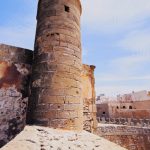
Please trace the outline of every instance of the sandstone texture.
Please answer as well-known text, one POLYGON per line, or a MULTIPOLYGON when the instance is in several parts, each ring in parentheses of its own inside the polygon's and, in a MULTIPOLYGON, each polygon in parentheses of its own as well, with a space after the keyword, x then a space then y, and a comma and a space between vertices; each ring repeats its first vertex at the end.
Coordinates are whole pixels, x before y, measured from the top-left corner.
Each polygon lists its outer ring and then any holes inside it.
POLYGON ((126 150, 126 149, 119 146, 102 138, 92 134, 85 131, 80 132, 68 131, 49 128, 44 127, 32 126, 26 126, 24 130, 13 140, 1 149, 2 150, 126 150))
POLYGON ((97 129, 96 134, 109 140, 119 145, 128 149, 129 150, 150 150, 150 128, 146 127, 142 127, 128 126, 122 125, 104 124, 99 124, 97 129))
POLYGON ((32 51, 20 48, 10 46, 2 44, 0 44, 0 147, 7 143, 9 141, 17 134, 21 131, 22 131, 26 123, 26 113, 28 101, 29 93, 29 81, 31 72, 32 56, 32 51))
POLYGON ((29 118, 32 118, 31 122, 38 125, 42 125, 57 128, 81 130, 83 129, 83 104, 81 95, 82 91, 81 86, 81 72, 82 68, 81 55, 81 46, 80 25, 81 5, 79 0, 52 0, 54 1, 46 0, 39 0, 37 18, 37 29, 36 34, 34 56, 33 65, 32 86, 29 113, 29 118))
POLYGON ((94 72, 95 66, 83 65, 82 68, 82 93, 83 105, 83 109, 84 125, 83 129, 90 132, 94 132, 95 131, 97 126, 96 113, 97 112, 96 107, 95 100, 96 102, 95 91, 95 81, 94 72))

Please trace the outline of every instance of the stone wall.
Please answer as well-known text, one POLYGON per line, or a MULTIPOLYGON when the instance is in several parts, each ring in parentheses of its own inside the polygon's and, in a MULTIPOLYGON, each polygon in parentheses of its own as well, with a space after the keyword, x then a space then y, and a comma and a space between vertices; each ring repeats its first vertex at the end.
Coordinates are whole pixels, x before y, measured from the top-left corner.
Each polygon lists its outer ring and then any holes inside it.
POLYGON ((96 104, 97 110, 97 115, 96 113, 97 117, 103 118, 101 117, 109 118, 110 116, 109 106, 108 103, 103 103, 101 104, 96 104))
POLYGON ((141 109, 137 110, 139 109, 126 110, 128 109, 120 109, 119 111, 119 109, 115 111, 111 116, 111 117, 120 118, 128 118, 143 119, 150 119, 150 108, 149 110, 147 109, 139 110, 141 109))
POLYGON ((114 125, 100 124, 97 129, 96 134, 105 138, 117 144, 122 146, 123 147, 127 148, 129 150, 149 150, 150 148, 150 128, 133 127, 129 126, 118 125, 114 125))
POLYGON ((83 106, 81 94, 82 94, 81 83, 81 73, 82 69, 81 54, 81 43, 80 26, 81 4, 79 0, 39 0, 38 8, 37 21, 37 27, 35 43, 35 47, 33 65, 32 88, 31 103, 30 116, 32 116, 32 122, 38 125, 42 125, 57 128, 76 130, 83 130, 83 106))
POLYGON ((150 100, 145 100, 147 101, 137 101, 133 102, 133 108, 138 109, 150 109, 150 100))
POLYGON ((150 127, 150 119, 143 119, 129 118, 110 118, 100 117, 102 118, 98 117, 97 116, 97 120, 99 123, 106 124, 115 124, 120 125, 118 124, 123 125, 133 126, 144 127, 150 127))
POLYGON ((32 51, 20 48, 10 46, 2 44, 0 44, 0 147, 2 146, 9 141, 17 134, 23 129, 26 123, 26 112, 28 100, 29 92, 29 80, 31 71, 32 55, 32 51))
POLYGON ((97 126, 96 113, 95 96, 95 83, 94 72, 95 66, 93 66, 83 65, 82 74, 82 93, 83 105, 83 109, 84 125, 84 130, 91 132, 94 132, 97 126))
POLYGON ((139 101, 129 102, 131 103, 127 102, 109 102, 105 103, 97 104, 97 117, 115 118, 127 118, 144 119, 149 119, 150 117, 150 101, 148 100, 146 101, 139 101))

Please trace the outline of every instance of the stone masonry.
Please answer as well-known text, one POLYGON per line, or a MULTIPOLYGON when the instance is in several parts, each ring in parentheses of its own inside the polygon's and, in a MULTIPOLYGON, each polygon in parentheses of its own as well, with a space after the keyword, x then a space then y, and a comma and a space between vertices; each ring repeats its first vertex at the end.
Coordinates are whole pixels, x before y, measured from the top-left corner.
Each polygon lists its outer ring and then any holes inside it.
POLYGON ((21 131, 22 131, 26 123, 26 112, 29 93, 29 80, 31 71, 32 55, 32 51, 31 51, 24 49, 19 48, 6 45, 0 44, 0 147, 2 146, 9 141, 17 134, 21 131))
POLYGON ((94 86, 95 82, 94 77, 94 66, 82 65, 81 56, 81 44, 80 25, 81 5, 80 0, 39 0, 37 18, 37 28, 35 40, 35 48, 34 52, 26 49, 0 44, 0 115, 1 113, 0 122, 0 147, 1 147, 17 135, 21 131, 22 131, 26 123, 26 114, 27 116, 27 123, 31 123, 50 127, 57 128, 80 131, 84 129, 90 132, 94 132, 96 125, 95 91, 94 86), (28 104, 28 114, 27 112, 27 106, 28 104))
MULTIPOLYGON (((6 45, 2 44, 0 46, 0 87, 0 115, 1 113, 0 122, 0 147, 2 146, 16 136, 24 127, 26 123, 25 124, 26 116, 26 110, 28 101, 29 93, 29 83, 30 75, 32 78, 31 71, 32 59, 33 51, 6 45)), ((94 66, 83 65, 82 68, 82 74, 81 78, 82 84, 82 98, 84 113, 83 111, 84 117, 84 130, 86 130, 90 132, 94 132, 96 125, 95 99, 94 78, 94 66)), ((28 122, 29 120, 32 115, 28 113, 28 122)), ((32 109, 30 105, 31 104, 30 102, 29 107, 32 109)))
POLYGON ((83 109, 84 125, 84 130, 91 132, 94 132, 95 131, 97 126, 96 113, 95 94, 95 83, 94 72, 95 66, 83 65, 82 70, 82 93, 83 105, 83 109))
POLYGON ((119 145, 128 149, 129 150, 149 150, 150 148, 150 128, 148 127, 139 127, 131 126, 121 125, 103 124, 99 124, 97 129, 96 134, 109 140, 119 145))
POLYGON ((81 72, 82 68, 81 55, 81 45, 80 26, 81 4, 79 0, 39 0, 37 18, 37 27, 35 43, 35 47, 33 65, 32 88, 31 93, 32 93, 30 101, 31 103, 30 116, 32 116, 32 122, 38 125, 42 125, 57 128, 76 130, 83 130, 83 104, 81 94, 82 93, 81 86, 81 72))

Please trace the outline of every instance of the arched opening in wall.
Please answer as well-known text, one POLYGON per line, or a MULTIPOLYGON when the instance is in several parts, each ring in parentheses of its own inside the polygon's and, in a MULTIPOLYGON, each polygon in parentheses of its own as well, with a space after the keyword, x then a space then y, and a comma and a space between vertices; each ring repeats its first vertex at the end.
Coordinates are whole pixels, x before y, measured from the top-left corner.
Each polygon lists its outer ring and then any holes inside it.
POLYGON ((107 114, 105 113, 107 112, 103 112, 103 115, 107 114))
POLYGON ((126 109, 126 106, 121 107, 124 109, 126 109))
POLYGON ((129 106, 129 109, 133 109, 132 106, 129 106))
POLYGON ((119 109, 118 105, 116 108, 119 109))

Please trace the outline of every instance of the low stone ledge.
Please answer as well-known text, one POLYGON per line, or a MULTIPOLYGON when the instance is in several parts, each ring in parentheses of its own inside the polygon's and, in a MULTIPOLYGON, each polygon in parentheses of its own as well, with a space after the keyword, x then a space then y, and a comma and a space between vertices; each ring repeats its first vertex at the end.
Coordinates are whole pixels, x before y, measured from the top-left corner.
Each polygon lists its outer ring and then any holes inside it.
POLYGON ((50 150, 48 149, 57 150, 104 150, 126 150, 126 149, 119 146, 118 145, 108 141, 107 140, 85 131, 79 132, 70 131, 54 129, 50 128, 35 126, 26 126, 24 130, 13 140, 1 149, 2 150, 28 150, 50 150))

